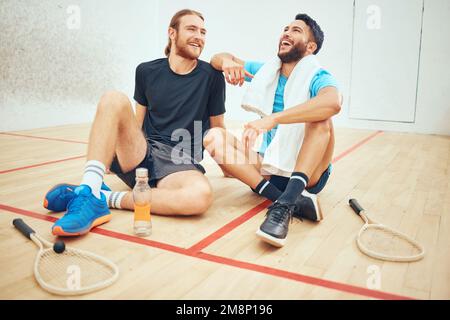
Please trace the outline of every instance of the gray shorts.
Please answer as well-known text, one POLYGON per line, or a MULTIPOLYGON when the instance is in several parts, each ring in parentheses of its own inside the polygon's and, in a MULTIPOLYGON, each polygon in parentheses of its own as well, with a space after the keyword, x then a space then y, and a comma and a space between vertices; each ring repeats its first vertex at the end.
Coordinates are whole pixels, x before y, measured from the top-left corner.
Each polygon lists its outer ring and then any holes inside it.
POLYGON ((111 172, 115 173, 119 178, 131 188, 133 188, 136 182, 135 172, 137 168, 147 168, 149 171, 149 185, 153 188, 157 186, 158 181, 171 174, 178 172, 194 170, 200 171, 201 173, 205 174, 205 169, 193 158, 183 153, 176 151, 175 153, 172 146, 151 140, 147 138, 147 150, 146 155, 142 162, 135 168, 128 172, 124 172, 116 156, 115 158, 114 158, 110 168, 111 172))

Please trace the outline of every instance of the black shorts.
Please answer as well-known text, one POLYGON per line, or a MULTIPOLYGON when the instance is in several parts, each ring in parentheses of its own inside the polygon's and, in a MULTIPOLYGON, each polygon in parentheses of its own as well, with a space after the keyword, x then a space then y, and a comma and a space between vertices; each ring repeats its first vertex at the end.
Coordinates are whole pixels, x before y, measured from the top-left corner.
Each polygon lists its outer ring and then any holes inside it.
MULTIPOLYGON (((332 164, 330 164, 326 171, 323 173, 316 185, 305 189, 307 191, 312 194, 317 194, 321 192, 323 190, 327 183, 332 171, 332 164)), ((270 177, 270 182, 276 186, 280 191, 284 192, 290 179, 291 178, 279 176, 274 175, 270 177)))
POLYGON ((136 182, 136 177, 135 172, 137 168, 147 168, 149 171, 149 185, 153 188, 157 186, 158 181, 171 174, 184 171, 197 170, 204 174, 205 174, 205 169, 193 158, 181 152, 181 154, 171 146, 155 141, 151 140, 147 138, 147 150, 146 155, 142 162, 135 168, 128 172, 124 172, 116 156, 113 160, 110 170, 114 173, 126 184, 131 188, 133 188, 136 182))

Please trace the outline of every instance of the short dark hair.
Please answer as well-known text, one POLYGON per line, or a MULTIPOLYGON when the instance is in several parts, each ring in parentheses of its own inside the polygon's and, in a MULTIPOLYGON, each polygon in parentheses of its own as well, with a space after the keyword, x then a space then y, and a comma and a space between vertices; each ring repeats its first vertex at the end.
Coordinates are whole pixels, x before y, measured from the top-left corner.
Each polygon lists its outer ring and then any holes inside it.
POLYGON ((306 14, 298 14, 295 18, 295 20, 299 20, 304 21, 307 26, 309 26, 313 35, 315 43, 317 44, 317 48, 313 54, 316 55, 321 49, 323 44, 324 38, 324 34, 321 28, 317 23, 316 21, 306 14))

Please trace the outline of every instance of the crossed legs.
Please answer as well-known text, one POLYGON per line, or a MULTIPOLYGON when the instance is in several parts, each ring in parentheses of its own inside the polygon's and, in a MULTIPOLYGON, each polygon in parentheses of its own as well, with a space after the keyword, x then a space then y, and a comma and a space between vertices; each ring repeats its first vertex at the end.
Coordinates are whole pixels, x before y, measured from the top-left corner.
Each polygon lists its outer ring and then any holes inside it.
MULTIPOLYGON (((137 167, 145 158, 147 151, 147 142, 133 112, 132 106, 127 96, 119 92, 112 91, 107 93, 101 98, 91 130, 89 141, 87 160, 95 160, 101 162, 108 168, 116 155, 123 171, 128 172, 137 167)), ((204 175, 196 171, 184 171, 169 175, 158 182, 157 188, 152 189, 152 213, 163 215, 197 215, 205 213, 212 203, 212 189, 208 180, 204 175)), ((133 210, 134 206, 131 190, 122 198, 121 205, 123 209, 133 210)))
MULTIPOLYGON (((261 166, 262 158, 255 152, 251 150, 246 150, 243 144, 235 137, 230 133, 220 128, 213 128, 207 134, 204 141, 205 147, 211 155, 223 170, 249 186, 254 190, 263 178, 269 178, 261 176, 261 166)), ((323 121, 305 124, 305 137, 300 151, 297 158, 295 172, 304 172, 309 178, 308 187, 315 186, 323 173, 328 167, 332 160, 335 142, 333 125, 331 119, 323 121)))

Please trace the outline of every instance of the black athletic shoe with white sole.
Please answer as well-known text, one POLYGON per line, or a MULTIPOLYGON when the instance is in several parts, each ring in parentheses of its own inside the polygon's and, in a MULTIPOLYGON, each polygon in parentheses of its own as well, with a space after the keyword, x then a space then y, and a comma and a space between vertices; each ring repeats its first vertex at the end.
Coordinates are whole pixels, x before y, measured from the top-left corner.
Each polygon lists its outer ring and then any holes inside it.
POLYGON ((294 213, 297 209, 295 204, 280 203, 276 202, 270 206, 266 216, 265 220, 256 233, 262 240, 274 246, 279 247, 283 247, 285 243, 287 237, 289 224, 292 221, 294 213))
POLYGON ((317 194, 312 194, 304 190, 297 198, 295 202, 297 209, 294 213, 294 217, 302 219, 305 219, 317 222, 322 220, 323 216, 320 205, 317 198, 317 194))

